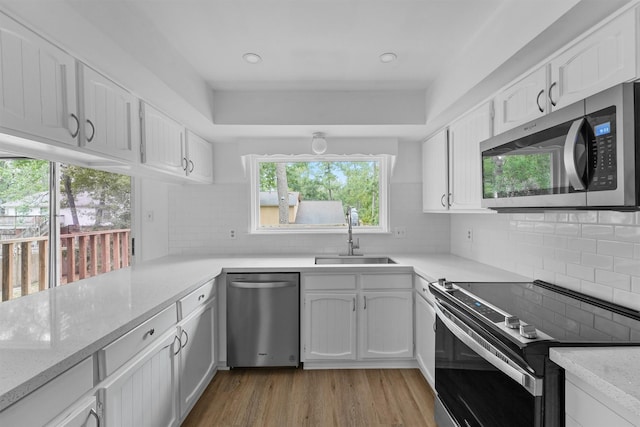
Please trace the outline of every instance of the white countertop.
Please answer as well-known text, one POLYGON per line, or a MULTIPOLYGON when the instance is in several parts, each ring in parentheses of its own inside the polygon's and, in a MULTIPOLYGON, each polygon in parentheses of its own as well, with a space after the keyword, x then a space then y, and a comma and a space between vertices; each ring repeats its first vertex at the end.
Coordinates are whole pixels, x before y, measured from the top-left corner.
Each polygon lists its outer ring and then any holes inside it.
POLYGON ((578 348, 552 348, 550 352, 551 360, 596 389, 601 393, 608 397, 640 419, 640 371, 639 367, 640 355, 640 347, 582 347, 578 348))
POLYGON ((456 281, 527 281, 524 277, 462 258, 446 254, 400 254, 391 256, 398 264, 378 265, 314 265, 314 255, 291 256, 166 257, 5 302, 0 305, 0 411, 68 369, 182 297, 206 281, 225 271, 320 271, 328 269, 384 269, 388 271, 413 271, 431 281, 441 277, 456 281))

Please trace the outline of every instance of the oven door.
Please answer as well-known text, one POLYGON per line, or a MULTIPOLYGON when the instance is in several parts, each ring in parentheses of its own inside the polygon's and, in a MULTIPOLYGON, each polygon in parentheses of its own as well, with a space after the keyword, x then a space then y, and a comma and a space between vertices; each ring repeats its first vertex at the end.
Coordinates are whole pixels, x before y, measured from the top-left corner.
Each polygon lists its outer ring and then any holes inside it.
POLYGON ((436 422, 441 427, 453 426, 472 427, 543 427, 543 418, 542 379, 534 376, 526 369, 518 365, 468 325, 472 320, 457 310, 440 301, 436 301, 436 391, 438 399, 436 403, 436 422))

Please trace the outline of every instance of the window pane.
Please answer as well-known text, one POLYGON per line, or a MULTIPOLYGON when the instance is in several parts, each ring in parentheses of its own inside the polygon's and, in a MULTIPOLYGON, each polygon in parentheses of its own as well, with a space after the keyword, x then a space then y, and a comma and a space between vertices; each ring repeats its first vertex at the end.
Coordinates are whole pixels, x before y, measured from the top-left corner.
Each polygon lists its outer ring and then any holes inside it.
POLYGON ((295 228, 342 227, 346 225, 346 212, 348 207, 352 207, 352 225, 375 227, 380 226, 380 166, 378 160, 370 161, 307 161, 285 162, 259 162, 259 226, 263 228, 295 228))
POLYGON ((60 277, 61 283, 67 283, 127 266, 130 262, 129 245, 131 222, 131 180, 129 176, 116 174, 70 165, 60 165, 60 235, 61 245, 59 254, 61 268, 60 277))
POLYGON ((0 163, 0 269, 2 280, 2 301, 7 300, 48 288, 48 250, 49 228, 49 173, 50 165, 48 161, 18 158, 2 158, 0 163))

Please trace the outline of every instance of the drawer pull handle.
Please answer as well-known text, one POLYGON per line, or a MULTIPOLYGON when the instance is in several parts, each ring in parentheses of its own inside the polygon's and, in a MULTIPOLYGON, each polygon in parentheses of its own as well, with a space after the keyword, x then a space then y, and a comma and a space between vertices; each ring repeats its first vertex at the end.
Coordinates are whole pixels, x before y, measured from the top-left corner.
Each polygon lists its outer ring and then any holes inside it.
POLYGON ((205 294, 201 294, 198 298, 198 301, 200 301, 205 298, 205 294))
POLYGON ((180 335, 181 348, 184 348, 187 344, 189 340, 189 337, 187 332, 185 331, 187 330, 182 330, 181 337, 180 335), (183 334, 185 337, 183 342, 182 338, 183 334))
POLYGON ((175 344, 176 339, 178 342, 178 346, 174 348, 176 348, 175 352, 174 350, 174 355, 176 355, 181 351, 182 347, 182 343, 179 337, 178 336, 174 336, 174 340, 172 344, 175 344))
POLYGON ((154 328, 150 329, 147 333, 146 331, 144 338, 143 336, 143 339, 146 338, 147 334, 148 336, 152 336, 155 332, 155 329, 154 328))
MULTIPOLYGON (((94 417, 96 421, 96 426, 99 427, 100 427, 100 419, 97 413, 94 408, 91 408, 89 412, 89 416, 92 417, 94 417)), ((88 419, 87 420, 88 422, 88 419)))

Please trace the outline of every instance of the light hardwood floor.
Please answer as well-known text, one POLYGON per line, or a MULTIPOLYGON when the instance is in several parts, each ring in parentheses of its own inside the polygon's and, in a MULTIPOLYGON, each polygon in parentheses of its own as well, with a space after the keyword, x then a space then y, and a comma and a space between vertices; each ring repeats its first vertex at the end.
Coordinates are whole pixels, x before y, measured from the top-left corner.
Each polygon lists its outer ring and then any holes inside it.
POLYGON ((228 371, 219 371, 183 424, 184 427, 205 426, 368 426, 415 426, 436 427, 433 417, 434 395, 418 369, 314 370, 290 369, 235 369, 228 371))

